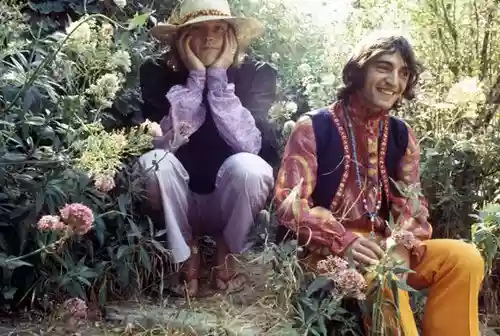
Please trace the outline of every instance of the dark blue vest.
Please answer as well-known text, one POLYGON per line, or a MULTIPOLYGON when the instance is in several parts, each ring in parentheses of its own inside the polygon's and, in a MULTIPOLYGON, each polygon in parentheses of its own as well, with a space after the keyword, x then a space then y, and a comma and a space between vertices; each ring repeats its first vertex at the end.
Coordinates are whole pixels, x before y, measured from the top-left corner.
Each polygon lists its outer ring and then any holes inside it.
MULTIPOLYGON (((344 170, 344 154, 341 137, 330 113, 327 108, 305 113, 311 118, 316 141, 317 157, 318 168, 317 169, 317 181, 316 186, 311 196, 315 206, 321 206, 326 208, 330 208, 335 194, 339 186, 344 170)), ((408 130, 404 122, 396 118, 391 116, 389 123, 388 146, 385 160, 388 173, 388 177, 396 180, 397 169, 406 151, 408 143, 408 130)), ((384 196, 384 203, 389 201, 387 195, 384 196)))

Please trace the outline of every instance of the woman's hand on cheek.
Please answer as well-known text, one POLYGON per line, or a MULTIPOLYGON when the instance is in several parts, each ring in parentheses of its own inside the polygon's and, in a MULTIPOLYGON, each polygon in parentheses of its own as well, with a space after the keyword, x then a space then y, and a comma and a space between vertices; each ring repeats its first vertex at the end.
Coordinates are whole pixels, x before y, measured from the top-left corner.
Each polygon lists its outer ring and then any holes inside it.
POLYGON ((192 38, 187 31, 181 34, 177 42, 177 47, 179 54, 180 59, 182 60, 188 70, 203 70, 206 68, 201 61, 194 53, 191 48, 190 43, 192 38))
POLYGON ((209 67, 213 68, 221 68, 225 69, 229 68, 234 61, 238 45, 236 38, 233 31, 229 30, 225 36, 224 41, 224 45, 222 50, 219 56, 215 62, 209 67))

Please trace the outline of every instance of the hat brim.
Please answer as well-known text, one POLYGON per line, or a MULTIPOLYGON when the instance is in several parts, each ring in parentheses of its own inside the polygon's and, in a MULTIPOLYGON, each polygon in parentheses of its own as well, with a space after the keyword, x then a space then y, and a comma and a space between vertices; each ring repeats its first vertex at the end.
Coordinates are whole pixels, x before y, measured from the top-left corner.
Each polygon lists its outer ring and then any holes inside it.
POLYGON ((151 34, 157 39, 162 42, 169 42, 174 35, 181 29, 193 24, 203 22, 218 21, 220 20, 228 22, 235 30, 236 38, 240 47, 245 47, 249 45, 251 41, 261 36, 264 31, 264 27, 262 23, 255 18, 251 18, 216 16, 199 16, 180 25, 176 25, 165 23, 160 23, 150 30, 151 34))

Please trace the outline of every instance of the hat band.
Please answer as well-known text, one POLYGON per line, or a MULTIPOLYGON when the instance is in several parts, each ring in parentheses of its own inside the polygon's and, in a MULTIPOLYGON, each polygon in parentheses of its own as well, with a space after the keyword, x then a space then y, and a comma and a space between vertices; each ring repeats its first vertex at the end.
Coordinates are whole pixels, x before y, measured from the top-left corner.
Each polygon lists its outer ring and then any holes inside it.
POLYGON ((188 13, 184 15, 181 19, 176 22, 177 26, 185 23, 188 21, 197 17, 204 16, 217 16, 228 17, 232 15, 228 14, 216 9, 203 9, 205 10, 200 10, 188 13))

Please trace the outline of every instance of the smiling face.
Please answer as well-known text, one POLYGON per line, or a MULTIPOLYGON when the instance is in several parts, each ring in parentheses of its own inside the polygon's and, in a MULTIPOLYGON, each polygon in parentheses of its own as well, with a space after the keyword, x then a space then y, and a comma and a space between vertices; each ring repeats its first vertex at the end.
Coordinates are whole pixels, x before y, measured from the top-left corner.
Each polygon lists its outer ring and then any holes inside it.
POLYGON ((193 52, 205 66, 210 66, 217 59, 221 52, 224 45, 224 38, 230 28, 228 23, 223 21, 209 21, 190 25, 188 33, 191 37, 190 47, 193 52))
POLYGON ((410 72, 406 63, 398 51, 393 53, 385 53, 374 59, 367 64, 365 80, 364 85, 361 91, 362 95, 367 103, 375 109, 382 109, 387 110, 391 109, 402 96, 407 87, 410 75, 410 72))

